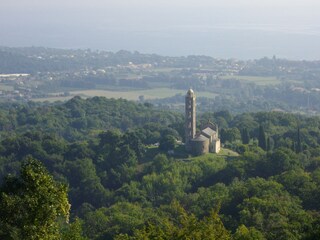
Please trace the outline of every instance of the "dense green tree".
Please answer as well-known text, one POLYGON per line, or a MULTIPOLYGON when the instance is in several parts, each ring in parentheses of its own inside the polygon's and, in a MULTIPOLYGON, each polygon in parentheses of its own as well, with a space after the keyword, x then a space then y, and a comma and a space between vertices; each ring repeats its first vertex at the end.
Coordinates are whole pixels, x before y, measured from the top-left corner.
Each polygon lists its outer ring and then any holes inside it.
POLYGON ((70 205, 67 198, 67 189, 64 185, 56 183, 41 163, 29 157, 21 167, 20 175, 16 177, 7 177, 1 188, 0 205, 0 235, 2 239, 60 239, 58 219, 61 218, 68 223, 70 205))
POLYGON ((109 175, 108 180, 108 184, 107 186, 114 189, 119 187, 124 183, 128 182, 133 179, 135 175, 138 162, 137 159, 135 152, 131 149, 129 145, 123 145, 119 147, 114 151, 112 153, 105 161, 107 161, 107 174, 109 175))
POLYGON ((239 129, 237 128, 231 128, 227 129, 221 129, 220 134, 221 138, 221 142, 224 143, 229 142, 233 142, 241 139, 241 135, 239 129))
POLYGON ((116 190, 115 194, 116 198, 116 201, 121 201, 138 202, 144 205, 147 205, 151 203, 147 201, 147 194, 141 186, 141 183, 136 181, 131 181, 128 183, 124 183, 120 188, 116 190))
POLYGON ((274 141, 272 137, 267 137, 267 151, 272 151, 274 148, 274 141))
POLYGON ((291 198, 287 193, 276 195, 266 195, 259 197, 255 196, 255 197, 245 199, 239 208, 241 209, 240 214, 241 217, 240 222, 248 226, 252 226, 263 232, 268 239, 301 239, 304 235, 304 229, 312 223, 312 218, 304 211, 299 203, 295 198, 291 198))
POLYGON ((127 131, 124 135, 123 137, 124 139, 124 143, 129 145, 130 148, 135 151, 135 153, 138 159, 140 159, 144 156, 145 150, 144 146, 143 146, 142 142, 137 133, 133 132, 131 132, 127 131))
POLYGON ((192 214, 188 214, 184 208, 180 206, 179 202, 174 201, 170 207, 170 214, 159 222, 154 223, 150 222, 146 227, 139 230, 134 231, 133 236, 124 235, 120 235, 114 238, 118 240, 141 239, 190 239, 201 240, 205 239, 216 240, 226 240, 231 239, 231 235, 225 228, 216 211, 211 211, 209 216, 202 218, 204 219, 199 220, 192 214))
POLYGON ((287 148, 280 148, 276 150, 275 150, 272 154, 268 156, 267 168, 269 169, 269 173, 270 175, 274 175, 279 174, 285 171, 291 170, 301 166, 301 163, 300 163, 297 155, 291 150, 287 148))
POLYGON ((87 240, 89 239, 83 236, 82 221, 78 218, 76 218, 74 222, 71 223, 66 226, 63 226, 63 228, 61 232, 61 239, 64 240, 87 240))
POLYGON ((298 127, 297 134, 297 139, 296 152, 299 153, 302 151, 301 137, 300 132, 300 127, 298 127))
POLYGON ((85 236, 86 236, 90 239, 97 239, 101 238, 108 227, 108 218, 104 213, 105 208, 98 208, 100 209, 89 211, 85 211, 82 217, 84 221, 84 225, 83 229, 85 236))
POLYGON ((214 113, 214 117, 218 118, 219 117, 223 117, 221 118, 225 119, 225 121, 230 122, 232 121, 233 117, 230 112, 226 110, 221 110, 223 111, 219 111, 214 113))
POLYGON ((248 144, 250 140, 249 132, 248 132, 247 128, 243 128, 245 129, 242 129, 241 134, 242 143, 244 144, 248 144))
POLYGON ((65 173, 71 187, 70 192, 70 198, 75 208, 80 207, 81 203, 86 202, 91 204, 96 207, 100 207, 106 204, 110 196, 110 192, 104 188, 99 177, 97 176, 95 166, 92 161, 92 160, 88 158, 78 159, 74 161, 70 161, 66 162, 65 173))
POLYGON ((233 120, 233 126, 239 128, 237 129, 242 129, 246 128, 250 132, 256 128, 259 127, 259 123, 254 118, 254 116, 248 113, 243 113, 245 114, 237 115, 233 120))
POLYGON ((66 159, 72 160, 84 158, 92 158, 92 157, 94 154, 92 150, 88 145, 88 143, 84 141, 85 142, 77 142, 70 144, 67 148, 64 155, 66 159))
POLYGON ((122 233, 132 234, 135 229, 142 228, 146 222, 152 219, 156 219, 157 217, 154 211, 150 208, 142 208, 139 204, 135 203, 122 202, 118 202, 108 208, 100 208, 92 212, 85 213, 84 219, 86 224, 84 228, 91 240, 92 239, 113 239, 115 235, 122 233))
POLYGON ((229 200, 230 199, 228 187, 224 184, 222 183, 218 183, 214 185, 207 188, 203 187, 198 188, 197 192, 193 193, 190 193, 180 201, 184 204, 192 213, 201 218, 207 215, 208 211, 208 209, 212 208, 216 208, 220 206, 222 204, 226 204, 229 200))
POLYGON ((316 196, 318 191, 318 187, 316 183, 312 180, 312 176, 308 173, 304 171, 300 168, 298 168, 294 170, 287 171, 278 176, 274 178, 285 187, 287 191, 293 195, 297 196, 302 200, 302 204, 306 210, 307 209, 313 210, 318 208, 319 204, 315 197, 316 196))
POLYGON ((146 193, 148 200, 157 206, 165 203, 169 203, 176 198, 180 198, 184 195, 184 191, 186 187, 188 187, 187 179, 183 178, 177 171, 174 172, 168 171, 159 174, 153 173, 144 176, 142 180, 142 185, 143 189, 146 193))
POLYGON ((248 228, 244 225, 240 225, 237 229, 234 235, 233 234, 233 239, 236 240, 264 240, 266 239, 262 233, 253 227, 248 228))
POLYGON ((121 132, 119 130, 115 129, 114 129, 103 133, 99 134, 100 140, 100 145, 101 147, 107 144, 109 147, 113 149, 120 144, 121 138, 121 132))
POLYGON ((169 161, 166 155, 164 154, 159 154, 155 156, 153 160, 152 165, 153 170, 154 170, 159 173, 167 168, 169 164, 169 161))
POLYGON ((160 145, 159 144, 159 149, 163 150, 161 151, 166 151, 173 150, 175 148, 176 142, 176 138, 175 140, 174 136, 170 135, 166 135, 161 138, 159 143, 160 145))
POLYGON ((265 150, 267 150, 267 144, 266 139, 267 141, 265 133, 264 128, 261 124, 259 127, 259 138, 258 136, 259 147, 260 147, 265 150))

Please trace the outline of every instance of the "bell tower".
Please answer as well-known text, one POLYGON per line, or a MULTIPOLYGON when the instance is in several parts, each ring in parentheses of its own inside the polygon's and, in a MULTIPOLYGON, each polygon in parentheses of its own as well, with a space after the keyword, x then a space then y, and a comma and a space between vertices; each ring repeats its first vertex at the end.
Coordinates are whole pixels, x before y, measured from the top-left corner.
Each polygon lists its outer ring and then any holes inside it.
POLYGON ((191 149, 190 141, 195 137, 196 131, 196 97, 193 90, 190 88, 187 93, 185 97, 185 142, 186 150, 188 151, 192 150, 191 149))

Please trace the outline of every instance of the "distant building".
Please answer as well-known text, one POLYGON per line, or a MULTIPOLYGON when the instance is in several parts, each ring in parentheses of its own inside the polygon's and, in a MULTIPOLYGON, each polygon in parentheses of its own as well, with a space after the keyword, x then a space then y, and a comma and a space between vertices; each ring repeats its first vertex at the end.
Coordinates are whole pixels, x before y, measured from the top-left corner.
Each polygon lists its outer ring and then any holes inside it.
POLYGON ((209 152, 218 153, 220 150, 220 140, 218 136, 218 126, 215 124, 210 122, 204 126, 200 132, 196 134, 196 97, 194 91, 191 89, 189 89, 186 95, 185 100, 185 142, 186 150, 194 155, 198 155, 205 154, 209 152))

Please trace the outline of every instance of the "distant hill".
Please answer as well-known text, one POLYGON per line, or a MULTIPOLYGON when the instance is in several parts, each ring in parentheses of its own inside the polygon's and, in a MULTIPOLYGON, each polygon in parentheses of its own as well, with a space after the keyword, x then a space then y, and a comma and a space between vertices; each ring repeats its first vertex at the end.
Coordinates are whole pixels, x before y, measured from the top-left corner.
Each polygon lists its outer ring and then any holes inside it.
POLYGON ((212 57, 202 56, 174 57, 167 57, 154 54, 142 54, 138 52, 131 52, 123 50, 116 52, 117 53, 102 51, 80 50, 58 49, 39 47, 28 47, 18 48, 0 47, 0 73, 31 73, 40 72, 69 71, 83 69, 87 67, 96 68, 109 66, 126 65, 130 63, 135 64, 142 64, 147 63, 154 64, 161 67, 197 67, 201 64, 211 64, 215 61, 212 57))

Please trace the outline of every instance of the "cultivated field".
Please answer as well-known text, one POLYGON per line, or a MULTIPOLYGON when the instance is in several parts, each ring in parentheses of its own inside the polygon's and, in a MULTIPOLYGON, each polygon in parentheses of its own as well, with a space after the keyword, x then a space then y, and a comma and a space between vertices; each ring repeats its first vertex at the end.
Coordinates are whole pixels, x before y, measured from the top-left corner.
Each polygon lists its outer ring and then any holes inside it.
MULTIPOLYGON (((144 96, 144 99, 158 99, 170 97, 177 95, 175 94, 180 94, 184 95, 187 91, 167 88, 155 88, 153 89, 144 90, 126 91, 122 91, 118 90, 114 91, 108 90, 93 90, 71 91, 70 96, 66 97, 53 97, 37 99, 34 99, 34 101, 56 101, 61 100, 61 101, 70 99, 73 96, 92 97, 97 96, 101 96, 109 98, 121 98, 129 100, 139 100, 139 96, 144 96)), ((213 98, 218 95, 213 93, 208 92, 197 92, 197 97, 202 97, 213 98)))
POLYGON ((173 96, 176 94, 182 93, 185 91, 166 88, 157 88, 155 89, 142 90, 128 91, 123 91, 117 90, 119 91, 101 90, 93 90, 73 91, 69 93, 72 95, 77 95, 87 97, 99 96, 103 96, 109 98, 122 98, 130 100, 138 100, 140 96, 144 96, 145 99, 149 99, 164 98, 173 96))
POLYGON ((3 84, 0 84, 0 90, 5 91, 13 91, 14 89, 14 87, 12 86, 7 85, 3 84))
POLYGON ((252 82, 258 85, 276 85, 281 83, 281 80, 276 77, 269 77, 251 76, 240 76, 236 75, 232 76, 231 75, 229 76, 223 76, 220 78, 225 79, 235 79, 241 81, 252 82))

